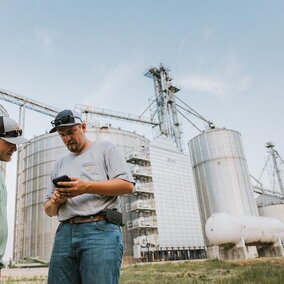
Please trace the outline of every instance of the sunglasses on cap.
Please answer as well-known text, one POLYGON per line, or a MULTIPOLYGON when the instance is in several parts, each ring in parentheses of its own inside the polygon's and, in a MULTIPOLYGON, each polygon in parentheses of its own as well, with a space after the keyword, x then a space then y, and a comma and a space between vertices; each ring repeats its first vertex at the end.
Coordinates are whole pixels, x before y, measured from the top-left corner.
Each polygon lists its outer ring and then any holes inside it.
POLYGON ((22 135, 22 129, 17 129, 19 130, 15 130, 6 132, 0 133, 0 137, 7 138, 17 137, 22 135))
POLYGON ((52 121, 51 122, 52 126, 56 127, 61 125, 71 123, 75 123, 75 118, 79 119, 82 122, 81 118, 76 116, 70 115, 66 115, 68 116, 64 116, 56 119, 52 121))

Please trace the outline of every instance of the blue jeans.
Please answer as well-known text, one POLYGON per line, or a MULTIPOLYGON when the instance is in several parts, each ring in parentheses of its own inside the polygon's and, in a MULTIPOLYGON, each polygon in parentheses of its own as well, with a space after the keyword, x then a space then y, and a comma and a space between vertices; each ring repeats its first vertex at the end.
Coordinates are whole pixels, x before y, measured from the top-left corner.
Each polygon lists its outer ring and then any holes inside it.
POLYGON ((123 253, 122 234, 119 226, 110 223, 102 221, 78 224, 60 224, 57 230, 49 266, 48 280, 48 284, 119 284, 121 262, 123 253))

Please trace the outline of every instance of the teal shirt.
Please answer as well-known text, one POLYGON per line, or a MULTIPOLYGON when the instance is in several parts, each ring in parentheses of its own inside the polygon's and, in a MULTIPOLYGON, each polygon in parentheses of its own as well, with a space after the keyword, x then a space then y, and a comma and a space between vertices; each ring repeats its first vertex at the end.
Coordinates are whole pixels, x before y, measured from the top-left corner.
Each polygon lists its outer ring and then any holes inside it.
POLYGON ((4 256, 7 242, 8 233, 7 214, 7 192, 6 187, 3 176, 0 173, 0 269, 4 266, 3 257, 4 256))

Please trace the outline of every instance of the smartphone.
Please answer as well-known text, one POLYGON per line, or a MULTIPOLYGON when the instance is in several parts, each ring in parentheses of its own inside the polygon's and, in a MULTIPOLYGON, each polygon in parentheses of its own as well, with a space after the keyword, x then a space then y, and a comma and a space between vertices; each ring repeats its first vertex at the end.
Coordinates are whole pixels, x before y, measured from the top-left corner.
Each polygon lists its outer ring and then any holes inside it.
POLYGON ((56 188, 64 188, 67 186, 59 185, 58 182, 67 182, 72 180, 66 175, 61 175, 63 176, 60 176, 56 178, 55 177, 52 181, 53 183, 56 188))

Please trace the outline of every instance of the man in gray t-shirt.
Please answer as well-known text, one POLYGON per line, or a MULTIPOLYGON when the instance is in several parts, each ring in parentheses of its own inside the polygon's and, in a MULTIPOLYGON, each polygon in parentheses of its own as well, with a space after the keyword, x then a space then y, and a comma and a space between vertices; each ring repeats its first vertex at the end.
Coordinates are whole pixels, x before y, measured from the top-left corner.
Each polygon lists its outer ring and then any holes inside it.
POLYGON ((72 110, 64 110, 58 113, 52 125, 51 133, 57 131, 70 153, 57 161, 51 173, 51 180, 63 175, 67 175, 71 181, 58 182, 56 187, 50 182, 44 206, 45 213, 50 216, 58 216, 60 223, 56 233, 50 262, 48 280, 49 284, 81 283, 85 284, 92 283, 119 283, 119 279, 123 248, 122 243, 122 233, 119 225, 120 213, 120 196, 132 192, 134 182, 126 163, 120 152, 112 143, 107 141, 93 142, 86 137, 86 124, 78 113, 72 110))

